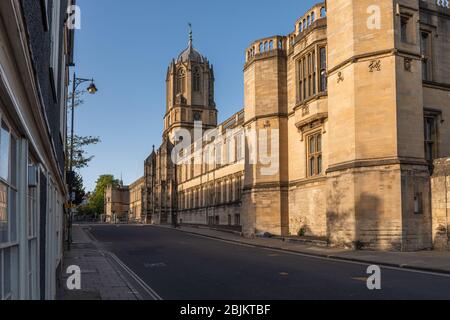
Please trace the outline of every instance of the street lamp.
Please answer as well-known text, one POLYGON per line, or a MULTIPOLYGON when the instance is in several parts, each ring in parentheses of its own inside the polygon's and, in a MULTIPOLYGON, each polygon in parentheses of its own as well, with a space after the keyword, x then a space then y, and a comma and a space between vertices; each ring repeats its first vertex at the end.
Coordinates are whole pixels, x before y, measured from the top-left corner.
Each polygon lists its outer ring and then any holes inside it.
POLYGON ((73 209, 73 203, 75 199, 73 193, 73 189, 74 179, 75 175, 73 170, 74 152, 74 127, 75 101, 76 91, 79 86, 84 83, 90 82, 87 92, 92 95, 98 92, 98 90, 94 82, 94 79, 77 78, 74 72, 72 83, 72 90, 71 121, 71 132, 70 155, 70 164, 68 176, 70 177, 68 183, 69 181, 70 208, 68 226, 68 236, 67 240, 68 246, 68 250, 70 250, 70 246, 72 241, 72 237, 71 233, 72 229, 73 209))
POLYGON ((90 86, 87 88, 87 92, 91 94, 93 94, 97 93, 98 90, 94 83, 92 82, 90 86))

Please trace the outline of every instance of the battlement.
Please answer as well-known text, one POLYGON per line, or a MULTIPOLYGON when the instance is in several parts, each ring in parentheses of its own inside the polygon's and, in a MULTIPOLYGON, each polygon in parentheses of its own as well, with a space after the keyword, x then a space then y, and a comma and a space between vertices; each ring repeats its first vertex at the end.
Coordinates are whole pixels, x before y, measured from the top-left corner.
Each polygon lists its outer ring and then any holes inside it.
POLYGON ((325 3, 319 3, 314 6, 309 10, 301 17, 296 21, 296 24, 294 29, 295 31, 295 35, 299 35, 300 33, 305 32, 310 28, 315 21, 321 19, 326 18, 326 10, 325 3))
POLYGON ((294 31, 287 36, 275 36, 257 40, 248 47, 246 51, 246 64, 250 63, 257 57, 263 55, 268 55, 277 50, 286 51, 294 43, 294 39, 304 33, 307 33, 315 25, 318 20, 326 19, 326 2, 322 2, 315 5, 296 21, 294 31))
POLYGON ((286 50, 286 38, 283 36, 274 36, 272 37, 264 38, 253 42, 251 46, 247 48, 246 53, 247 51, 246 58, 246 63, 250 62, 257 56, 265 54, 278 50, 286 50))

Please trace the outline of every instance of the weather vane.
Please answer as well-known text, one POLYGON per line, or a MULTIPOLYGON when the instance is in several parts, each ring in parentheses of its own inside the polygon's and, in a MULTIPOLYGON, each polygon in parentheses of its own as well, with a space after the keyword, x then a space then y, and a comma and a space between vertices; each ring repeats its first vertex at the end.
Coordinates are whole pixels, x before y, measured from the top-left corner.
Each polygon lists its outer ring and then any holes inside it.
POLYGON ((189 41, 192 42, 193 40, 193 36, 192 25, 189 21, 188 25, 189 29, 189 41))

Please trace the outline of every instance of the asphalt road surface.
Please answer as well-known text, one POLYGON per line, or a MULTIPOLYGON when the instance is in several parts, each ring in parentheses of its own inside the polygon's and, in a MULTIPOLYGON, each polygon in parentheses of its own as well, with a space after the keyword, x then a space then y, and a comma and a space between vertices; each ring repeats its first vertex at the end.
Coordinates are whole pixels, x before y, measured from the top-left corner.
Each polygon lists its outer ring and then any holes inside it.
POLYGON ((367 269, 369 265, 310 257, 230 243, 189 234, 173 230, 147 226, 92 226, 90 232, 105 250, 112 252, 148 286, 164 300, 282 300, 327 299, 450 299, 450 276, 382 267, 381 282, 382 289, 372 291, 367 288, 367 269))

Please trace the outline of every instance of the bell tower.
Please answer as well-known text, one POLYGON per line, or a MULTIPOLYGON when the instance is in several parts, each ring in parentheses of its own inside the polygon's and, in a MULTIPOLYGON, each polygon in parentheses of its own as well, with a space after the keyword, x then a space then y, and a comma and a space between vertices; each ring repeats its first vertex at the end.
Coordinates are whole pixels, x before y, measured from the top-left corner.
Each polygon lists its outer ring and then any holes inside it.
POLYGON ((206 58, 198 51, 194 49, 192 27, 189 23, 189 37, 188 46, 185 50, 181 52, 177 59, 172 61, 168 69, 166 81, 167 91, 166 103, 167 107, 164 119, 164 137, 172 137, 175 131, 180 128, 184 129, 193 130, 195 122, 202 122, 203 131, 217 127, 217 111, 214 98, 214 72, 213 67, 206 58))

